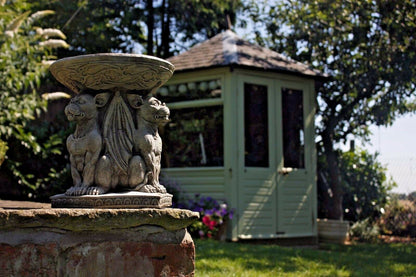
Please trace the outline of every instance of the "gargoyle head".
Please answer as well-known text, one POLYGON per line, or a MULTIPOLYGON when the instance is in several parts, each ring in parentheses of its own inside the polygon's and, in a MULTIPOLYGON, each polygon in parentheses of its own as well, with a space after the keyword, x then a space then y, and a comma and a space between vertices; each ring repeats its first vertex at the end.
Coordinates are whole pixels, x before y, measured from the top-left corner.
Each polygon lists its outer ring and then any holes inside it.
POLYGON ((96 105, 95 105, 94 101, 94 97, 88 94, 82 94, 76 96, 71 99, 69 104, 67 105, 65 109, 65 113, 69 121, 80 121, 84 119, 88 119, 96 117, 97 111, 96 105))
POLYGON ((166 104, 153 97, 149 97, 145 99, 144 98, 143 104, 140 106, 139 111, 141 117, 147 121, 158 124, 162 124, 170 121, 169 117, 170 115, 170 111, 166 104))
POLYGON ((65 113, 69 121, 76 121, 76 122, 84 120, 92 119, 97 117, 97 107, 101 107, 105 105, 109 97, 109 93, 99 93, 95 97, 89 94, 80 94, 76 96, 71 99, 69 104, 65 108, 65 113))

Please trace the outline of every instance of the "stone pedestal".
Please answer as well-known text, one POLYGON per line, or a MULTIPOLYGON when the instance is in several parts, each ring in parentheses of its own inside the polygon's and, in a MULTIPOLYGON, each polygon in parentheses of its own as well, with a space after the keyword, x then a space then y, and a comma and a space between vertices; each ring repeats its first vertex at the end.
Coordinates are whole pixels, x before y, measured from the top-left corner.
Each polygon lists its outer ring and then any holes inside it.
POLYGON ((194 276, 195 247, 191 237, 185 229, 200 216, 196 213, 186 210, 168 209, 52 209, 0 210, 0 276, 194 276))

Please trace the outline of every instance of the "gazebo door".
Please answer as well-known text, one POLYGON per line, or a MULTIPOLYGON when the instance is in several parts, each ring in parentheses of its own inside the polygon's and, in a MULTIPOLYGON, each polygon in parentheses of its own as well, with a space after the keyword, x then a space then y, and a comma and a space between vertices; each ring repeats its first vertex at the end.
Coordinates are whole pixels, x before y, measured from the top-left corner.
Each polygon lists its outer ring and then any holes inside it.
POLYGON ((238 160, 238 237, 243 238, 272 238, 282 236, 312 235, 313 221, 313 203, 314 183, 312 159, 311 155, 313 142, 313 113, 310 95, 307 92, 308 87, 303 83, 279 81, 275 79, 242 76, 239 80, 238 101, 238 147, 239 151, 238 160))
POLYGON ((273 130, 276 125, 276 119, 274 113, 276 100, 274 92, 274 80, 247 76, 241 76, 238 88, 238 147, 239 151, 238 160, 238 236, 241 238, 261 238, 273 237, 276 231, 276 216, 277 212, 276 208, 276 154, 276 134, 273 130))
POLYGON ((276 117, 278 121, 275 130, 277 138, 276 142, 278 149, 277 154, 278 158, 277 169, 277 227, 276 234, 287 237, 307 237, 314 236, 316 231, 315 229, 316 212, 315 208, 316 200, 315 169, 314 154, 314 101, 313 94, 310 87, 306 82, 300 82, 278 81, 276 88, 277 102, 276 117))

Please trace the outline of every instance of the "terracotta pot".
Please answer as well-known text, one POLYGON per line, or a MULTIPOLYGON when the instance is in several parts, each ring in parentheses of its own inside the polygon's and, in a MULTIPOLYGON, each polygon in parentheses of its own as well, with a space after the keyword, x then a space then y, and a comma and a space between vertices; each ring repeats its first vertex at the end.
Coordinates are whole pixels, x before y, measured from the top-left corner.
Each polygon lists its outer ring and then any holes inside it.
POLYGON ((319 242, 330 243, 344 244, 348 237, 349 223, 348 221, 344 221, 328 219, 318 219, 318 234, 319 242))

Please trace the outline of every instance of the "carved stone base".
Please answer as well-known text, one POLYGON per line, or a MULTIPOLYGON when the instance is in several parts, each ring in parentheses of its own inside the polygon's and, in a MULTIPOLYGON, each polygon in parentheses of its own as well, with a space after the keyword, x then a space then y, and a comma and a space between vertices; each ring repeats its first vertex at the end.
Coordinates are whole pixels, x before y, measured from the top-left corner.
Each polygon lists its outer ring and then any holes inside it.
POLYGON ((162 194, 160 193, 146 193, 130 191, 131 192, 119 193, 111 193, 100 195, 66 196, 68 195, 62 194, 56 195, 51 197, 52 208, 130 208, 162 208, 171 207, 172 203, 172 195, 167 193, 162 194))

